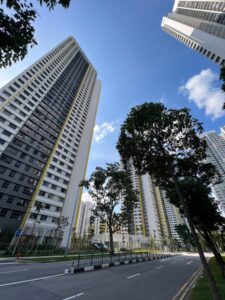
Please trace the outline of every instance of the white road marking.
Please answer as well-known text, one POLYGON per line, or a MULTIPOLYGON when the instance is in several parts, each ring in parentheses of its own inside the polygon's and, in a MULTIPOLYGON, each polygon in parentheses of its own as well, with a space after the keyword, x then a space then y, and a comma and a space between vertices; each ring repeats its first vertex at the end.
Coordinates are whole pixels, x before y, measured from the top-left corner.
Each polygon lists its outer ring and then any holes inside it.
POLYGON ((194 262, 192 261, 190 261, 185 264, 187 265, 189 265, 194 262))
POLYGON ((155 269, 159 269, 163 268, 163 266, 159 266, 155 269))
POLYGON ((20 270, 19 269, 17 270, 8 271, 0 272, 0 274, 6 274, 10 273, 23 272, 28 271, 28 269, 24 269, 20 270))
POLYGON ((48 276, 37 278, 27 280, 21 281, 13 282, 2 284, 0 286, 1 287, 7 286, 20 284, 25 283, 36 281, 38 281, 51 278, 62 276, 65 274, 63 273, 60 274, 48 276))
POLYGON ((9 262, 1 263, 0 261, 0 266, 3 265, 7 265, 18 264, 18 262, 9 262))
POLYGON ((169 261, 172 260, 168 258, 166 259, 162 259, 161 262, 169 261))
POLYGON ((84 293, 80 293, 78 294, 77 294, 73 296, 66 298, 62 299, 64 300, 67 300, 74 299, 74 298, 82 296, 84 293))
POLYGON ((127 279, 129 279, 140 275, 140 273, 138 273, 127 277, 127 279))

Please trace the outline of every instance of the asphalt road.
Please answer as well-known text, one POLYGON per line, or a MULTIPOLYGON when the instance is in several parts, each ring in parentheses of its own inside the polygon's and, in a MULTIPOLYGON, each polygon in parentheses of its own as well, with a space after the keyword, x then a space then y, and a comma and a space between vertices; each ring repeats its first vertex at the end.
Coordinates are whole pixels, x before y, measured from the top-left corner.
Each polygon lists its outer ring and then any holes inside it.
POLYGON ((171 258, 119 266, 101 270, 82 273, 78 273, 71 275, 62 275, 65 269, 71 263, 67 262, 53 263, 11 264, 0 264, 0 300, 34 300, 38 299, 45 300, 68 300, 72 299, 83 300, 140 300, 171 300, 182 286, 197 269, 200 265, 200 259, 196 256, 176 256, 171 258))

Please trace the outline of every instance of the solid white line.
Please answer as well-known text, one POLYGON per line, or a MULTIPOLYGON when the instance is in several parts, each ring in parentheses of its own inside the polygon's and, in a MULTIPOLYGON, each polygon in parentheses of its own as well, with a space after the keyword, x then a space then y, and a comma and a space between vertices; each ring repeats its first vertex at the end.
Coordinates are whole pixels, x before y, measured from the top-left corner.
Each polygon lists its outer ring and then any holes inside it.
POLYGON ((20 284, 25 283, 36 281, 47 279, 57 277, 62 276, 65 274, 63 273, 55 275, 54 275, 43 277, 31 279, 27 280, 14 282, 2 284, 0 286, 1 287, 7 286, 20 284))
POLYGON ((155 269, 159 269, 163 268, 163 266, 159 266, 155 269))
POLYGON ((127 279, 129 279, 140 275, 140 273, 138 273, 127 277, 127 279))
POLYGON ((190 261, 185 264, 187 265, 189 265, 194 262, 192 261, 190 261))
POLYGON ((85 293, 80 293, 78 294, 77 294, 73 296, 66 298, 62 299, 64 300, 68 300, 73 299, 77 297, 81 296, 85 293))
POLYGON ((21 269, 23 270, 18 270, 8 271, 0 272, 0 274, 14 273, 17 272, 24 272, 29 270, 27 269, 21 269))

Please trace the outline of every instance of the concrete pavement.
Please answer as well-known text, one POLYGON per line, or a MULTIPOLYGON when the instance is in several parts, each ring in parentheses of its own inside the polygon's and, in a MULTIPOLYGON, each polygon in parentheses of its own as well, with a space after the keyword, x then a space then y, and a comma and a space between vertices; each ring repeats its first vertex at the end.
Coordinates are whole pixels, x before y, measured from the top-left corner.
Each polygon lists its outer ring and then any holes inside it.
POLYGON ((171 300, 187 280, 197 269, 200 265, 199 257, 186 255, 187 256, 177 256, 165 259, 134 264, 120 266, 102 270, 85 273, 79 273, 72 275, 61 275, 66 267, 71 263, 67 262, 39 264, 20 264, 0 265, 0 299, 9 300, 20 299, 26 300, 30 299, 34 300, 38 299, 47 300, 55 299, 56 300, 68 300, 72 299, 89 300, 110 300, 114 299, 119 300, 146 300, 171 300))

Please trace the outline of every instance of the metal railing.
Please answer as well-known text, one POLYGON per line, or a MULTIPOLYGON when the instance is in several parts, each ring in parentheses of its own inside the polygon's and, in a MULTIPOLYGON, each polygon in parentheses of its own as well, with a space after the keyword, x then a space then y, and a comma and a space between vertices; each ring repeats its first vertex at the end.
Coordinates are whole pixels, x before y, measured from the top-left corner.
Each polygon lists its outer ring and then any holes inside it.
POLYGON ((76 270, 77 269, 81 269, 85 267, 93 266, 96 267, 100 267, 105 264, 112 265, 116 265, 114 264, 119 262, 119 263, 140 261, 144 261, 158 259, 170 256, 170 255, 174 255, 176 253, 163 252, 159 251, 161 252, 123 252, 111 254, 109 253, 104 253, 104 252, 96 254, 96 253, 87 254, 83 254, 77 255, 73 261, 71 266, 76 270))

